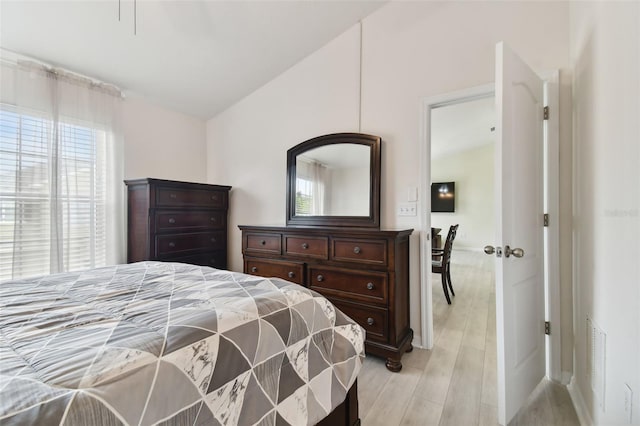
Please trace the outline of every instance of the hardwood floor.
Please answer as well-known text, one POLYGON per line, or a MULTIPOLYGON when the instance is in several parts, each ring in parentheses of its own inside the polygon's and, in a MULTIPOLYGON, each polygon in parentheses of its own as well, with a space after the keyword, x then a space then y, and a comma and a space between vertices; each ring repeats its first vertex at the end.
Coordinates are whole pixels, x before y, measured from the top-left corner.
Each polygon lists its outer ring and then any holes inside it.
MULTIPOLYGON (((416 348, 403 357, 403 368, 400 373, 392 373, 386 370, 383 359, 368 356, 358 380, 360 417, 364 426, 418 425, 422 426, 469 425, 497 425, 497 410, 495 300, 493 259, 480 253, 465 251, 455 251, 452 256, 452 280, 456 297, 452 299, 452 306, 446 303, 438 275, 433 275, 434 325, 434 348, 429 351, 416 348)), ((565 387, 545 379, 536 389, 526 404, 510 424, 516 426, 541 425, 579 425, 579 421, 565 387)))

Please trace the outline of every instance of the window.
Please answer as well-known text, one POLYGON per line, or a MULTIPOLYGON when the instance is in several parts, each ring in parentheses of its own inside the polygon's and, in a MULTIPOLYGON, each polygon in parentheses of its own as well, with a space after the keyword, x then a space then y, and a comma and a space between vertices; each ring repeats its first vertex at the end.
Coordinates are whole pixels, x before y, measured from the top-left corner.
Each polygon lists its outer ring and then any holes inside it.
POLYGON ((0 280, 47 274, 58 270, 70 271, 105 265, 107 239, 106 224, 106 148, 107 132, 84 123, 61 117, 57 124, 34 111, 15 110, 11 105, 0 104, 0 280))

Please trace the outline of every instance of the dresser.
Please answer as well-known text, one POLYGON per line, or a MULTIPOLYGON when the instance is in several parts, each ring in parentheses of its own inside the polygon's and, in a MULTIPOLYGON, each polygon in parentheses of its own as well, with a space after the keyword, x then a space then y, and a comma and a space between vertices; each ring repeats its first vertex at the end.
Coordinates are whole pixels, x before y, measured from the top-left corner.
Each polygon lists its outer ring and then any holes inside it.
POLYGON ((229 186, 213 185, 146 178, 125 181, 128 194, 128 252, 127 259, 129 263, 144 260, 155 260, 180 262, 226 269, 227 265, 227 219, 229 186))
POLYGON ((239 226, 242 232, 242 248, 245 273, 268 277, 279 277, 307 287, 324 295, 338 308, 361 325, 366 331, 366 353, 386 357, 386 365, 389 370, 396 372, 402 368, 401 358, 404 353, 412 350, 413 333, 409 324, 409 239, 412 229, 398 231, 357 228, 292 227, 239 226))

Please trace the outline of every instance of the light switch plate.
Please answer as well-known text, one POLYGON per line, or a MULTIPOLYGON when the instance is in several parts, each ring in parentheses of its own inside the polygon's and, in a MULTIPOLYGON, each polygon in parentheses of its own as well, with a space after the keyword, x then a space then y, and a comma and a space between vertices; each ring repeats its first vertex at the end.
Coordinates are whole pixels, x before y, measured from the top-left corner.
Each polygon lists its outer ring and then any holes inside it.
POLYGON ((398 216, 416 216, 417 214, 417 207, 415 202, 409 202, 405 203, 400 203, 398 207, 398 216))

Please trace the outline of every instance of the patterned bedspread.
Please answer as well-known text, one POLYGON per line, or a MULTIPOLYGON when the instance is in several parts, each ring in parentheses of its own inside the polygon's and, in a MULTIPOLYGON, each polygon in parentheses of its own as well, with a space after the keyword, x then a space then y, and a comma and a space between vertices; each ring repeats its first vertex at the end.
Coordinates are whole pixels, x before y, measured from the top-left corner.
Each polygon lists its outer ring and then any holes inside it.
POLYGON ((364 355, 364 331, 321 296, 301 286, 277 279, 268 279, 204 267, 176 263, 143 262, 72 273, 57 274, 30 280, 0 282, 0 424, 131 425, 163 424, 214 425, 296 425, 315 424, 341 403, 359 371, 364 355))

